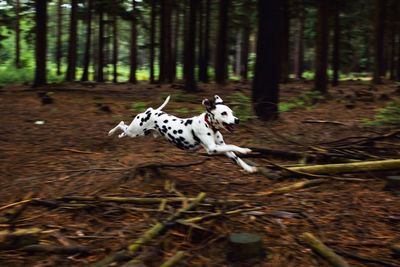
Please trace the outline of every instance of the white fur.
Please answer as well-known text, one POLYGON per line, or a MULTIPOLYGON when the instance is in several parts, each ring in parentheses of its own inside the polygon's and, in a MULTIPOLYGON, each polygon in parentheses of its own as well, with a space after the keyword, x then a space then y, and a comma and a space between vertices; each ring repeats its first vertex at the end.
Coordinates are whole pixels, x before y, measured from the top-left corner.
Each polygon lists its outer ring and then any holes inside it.
POLYGON ((222 99, 216 95, 213 102, 206 99, 202 103, 207 107, 207 111, 195 117, 183 119, 167 114, 161 111, 169 101, 169 95, 162 105, 158 109, 149 108, 144 112, 136 116, 129 126, 122 121, 115 127, 109 131, 109 135, 114 134, 118 129, 123 132, 118 136, 121 138, 126 136, 133 137, 143 136, 152 132, 155 137, 159 136, 163 136, 171 143, 175 144, 178 148, 192 150, 197 149, 201 146, 206 150, 208 154, 224 154, 233 160, 246 171, 251 173, 257 171, 257 168, 246 163, 234 154, 234 152, 245 154, 251 152, 249 148, 244 148, 233 145, 228 145, 224 143, 223 137, 219 130, 228 128, 232 125, 238 123, 239 119, 234 116, 232 111, 228 106, 224 105, 222 99))

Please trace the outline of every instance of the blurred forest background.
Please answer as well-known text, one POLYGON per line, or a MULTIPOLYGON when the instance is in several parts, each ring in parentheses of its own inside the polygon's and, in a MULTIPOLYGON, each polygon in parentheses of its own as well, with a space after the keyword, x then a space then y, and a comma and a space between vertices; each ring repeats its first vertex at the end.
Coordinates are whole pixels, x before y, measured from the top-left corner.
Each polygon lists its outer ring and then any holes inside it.
MULTIPOLYGON (((150 0, 143 1, 63 0, 52 1, 0 0, 0 84, 33 82, 35 70, 35 39, 45 54, 36 55, 38 62, 46 61, 46 77, 37 78, 50 82, 81 80, 124 82, 147 81, 165 83, 183 79, 183 70, 185 65, 185 51, 193 51, 194 60, 186 62, 187 68, 195 68, 195 81, 224 83, 228 80, 252 80, 256 55, 257 25, 258 11, 262 15, 264 11, 257 8, 257 2, 253 0, 223 0, 219 1, 203 0, 184 1, 168 0, 164 1, 150 0)), ((325 0, 321 1, 305 0, 284 0, 281 8, 283 20, 280 34, 282 38, 282 65, 281 82, 286 82, 290 79, 313 79, 319 62, 327 60, 327 71, 334 85, 341 79, 357 78, 368 80, 374 73, 377 83, 380 76, 395 80, 400 80, 400 25, 399 16, 400 4, 395 0, 325 0)), ((40 62, 38 68, 44 68, 40 62)))

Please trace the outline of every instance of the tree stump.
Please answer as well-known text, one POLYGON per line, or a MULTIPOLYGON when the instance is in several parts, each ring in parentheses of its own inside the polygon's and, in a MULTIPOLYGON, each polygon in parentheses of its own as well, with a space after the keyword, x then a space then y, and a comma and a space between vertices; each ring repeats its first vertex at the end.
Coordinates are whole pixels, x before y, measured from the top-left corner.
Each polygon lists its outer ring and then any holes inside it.
POLYGON ((228 260, 233 261, 240 261, 249 259, 254 258, 262 258, 265 254, 262 245, 262 240, 260 236, 256 234, 246 233, 231 233, 228 238, 228 249, 227 256, 228 260))

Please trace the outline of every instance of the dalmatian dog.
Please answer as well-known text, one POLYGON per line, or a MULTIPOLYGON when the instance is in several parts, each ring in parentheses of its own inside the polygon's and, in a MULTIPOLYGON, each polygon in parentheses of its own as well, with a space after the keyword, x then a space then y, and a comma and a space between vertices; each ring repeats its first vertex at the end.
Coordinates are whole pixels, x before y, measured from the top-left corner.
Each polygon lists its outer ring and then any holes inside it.
POLYGON ((223 100, 216 94, 213 100, 203 99, 202 104, 206 107, 206 112, 191 118, 182 119, 166 113, 161 110, 169 103, 170 96, 168 96, 162 105, 158 109, 149 108, 144 112, 137 115, 129 125, 126 124, 122 121, 115 127, 109 131, 108 135, 111 136, 118 130, 122 131, 118 138, 127 136, 132 137, 137 137, 146 135, 153 133, 154 137, 162 136, 177 147, 184 150, 194 150, 202 147, 206 150, 208 154, 224 154, 235 162, 246 171, 250 173, 256 172, 257 168, 249 165, 239 158, 235 153, 245 154, 251 152, 251 149, 225 144, 220 130, 224 129, 232 133, 234 125, 239 123, 239 119, 233 115, 232 110, 224 104, 223 100))

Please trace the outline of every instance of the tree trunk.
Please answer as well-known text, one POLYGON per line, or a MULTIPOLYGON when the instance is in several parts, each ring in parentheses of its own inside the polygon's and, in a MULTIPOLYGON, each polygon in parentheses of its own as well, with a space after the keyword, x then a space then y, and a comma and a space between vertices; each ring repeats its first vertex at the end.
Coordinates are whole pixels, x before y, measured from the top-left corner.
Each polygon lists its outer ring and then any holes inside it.
POLYGON ((289 80, 289 61, 290 55, 289 57, 290 45, 290 36, 289 38, 290 32, 290 7, 289 0, 284 0, 283 3, 283 12, 284 16, 283 21, 283 33, 282 37, 283 37, 282 45, 283 45, 282 49, 282 53, 281 60, 282 58, 281 71, 281 82, 286 84, 289 80))
POLYGON ((61 69, 62 49, 62 32, 63 34, 62 27, 62 10, 63 0, 58 0, 57 5, 57 28, 56 47, 56 59, 57 71, 57 75, 61 75, 61 69))
POLYGON ((137 13, 136 7, 135 0, 132 0, 131 29, 131 38, 130 43, 131 41, 130 52, 130 71, 129 82, 132 83, 137 83, 136 75, 137 65, 137 30, 136 26, 137 24, 136 11, 137 13))
POLYGON ((76 62, 77 40, 77 10, 78 0, 71 0, 70 26, 69 31, 68 57, 68 59, 67 57, 68 63, 66 75, 66 81, 73 81, 75 80, 76 70, 76 62))
POLYGON ((171 50, 172 52, 171 43, 171 4, 172 6, 171 0, 162 0, 160 10, 160 18, 161 22, 160 29, 160 52, 159 57, 160 67, 159 82, 161 83, 170 82, 170 84, 173 80, 171 73, 171 66, 172 68, 171 60, 171 50))
MULTIPOLYGON (((250 42, 251 26, 249 20, 249 19, 246 15, 245 18, 242 36, 242 44, 241 53, 240 58, 241 56, 240 76, 242 81, 247 81, 248 79, 248 64, 249 60, 250 42)), ((249 3, 250 2, 246 3, 249 4, 249 3)))
POLYGON ((304 33, 305 17, 305 13, 304 2, 305 1, 301 0, 298 5, 299 5, 298 22, 298 26, 295 38, 294 66, 295 70, 294 70, 297 81, 302 79, 302 75, 304 71, 304 33))
POLYGON ((239 29, 237 32, 236 36, 235 51, 235 56, 233 64, 233 71, 235 76, 239 76, 240 74, 241 61, 241 57, 242 41, 243 29, 239 29))
POLYGON ((198 25, 198 56, 198 75, 200 81, 201 72, 204 71, 203 61, 204 55, 204 2, 206 1, 199 0, 199 7, 198 14, 199 12, 198 25))
POLYGON ((174 82, 176 79, 176 71, 178 58, 177 57, 179 49, 179 45, 180 25, 180 1, 176 0, 174 2, 174 8, 175 16, 173 35, 172 42, 171 61, 171 74, 174 82))
POLYGON ((20 68, 21 67, 20 60, 20 13, 20 1, 18 0, 16 0, 15 5, 15 17, 16 15, 15 22, 15 36, 16 34, 15 41, 15 66, 16 68, 20 68))
POLYGON ((386 13, 386 0, 375 0, 375 13, 374 36, 374 62, 373 83, 378 84, 382 83, 381 75, 383 67, 382 65, 383 59, 383 54, 384 30, 384 25, 386 13))
POLYGON ((397 24, 399 23, 398 18, 399 17, 398 12, 398 1, 392 1, 391 4, 391 10, 390 8, 391 14, 391 18, 389 22, 391 27, 391 39, 390 37, 391 54, 389 58, 390 68, 390 72, 389 79, 392 80, 396 80, 396 73, 395 75, 396 67, 396 59, 399 55, 397 54, 396 47, 396 38, 399 25, 397 24))
POLYGON ((113 82, 116 83, 118 82, 118 68, 117 70, 118 64, 118 22, 116 13, 114 11, 112 23, 112 28, 113 34, 112 33, 113 42, 113 51, 112 55, 113 71, 113 82))
POLYGON ((35 31, 36 35, 35 50, 35 63, 36 61, 35 76, 33 86, 39 86, 47 83, 47 78, 46 67, 47 61, 46 57, 47 53, 47 0, 35 0, 35 8, 36 6, 35 19, 36 24, 35 31))
POLYGON ((104 82, 104 69, 103 71, 104 63, 104 12, 101 8, 98 13, 99 24, 98 39, 98 54, 97 59, 98 57, 97 80, 99 82, 104 82))
POLYGON ((196 84, 194 72, 195 70, 195 59, 196 49, 195 45, 196 37, 196 16, 197 10, 199 6, 199 0, 190 0, 189 7, 189 12, 185 13, 189 17, 185 19, 186 23, 186 27, 185 34, 186 35, 185 42, 185 46, 184 57, 185 55, 184 64, 184 77, 185 89, 190 92, 194 92, 198 90, 196 84))
POLYGON ((230 0, 219 0, 219 10, 218 25, 217 42, 215 54, 216 54, 215 67, 215 81, 219 84, 224 84, 226 81, 228 73, 227 68, 228 63, 227 56, 227 49, 228 27, 228 17, 230 0))
POLYGON ((157 4, 156 0, 151 0, 151 20, 150 39, 150 53, 149 51, 150 57, 150 83, 154 83, 155 81, 154 69, 155 51, 155 42, 156 28, 157 4))
POLYGON ((84 57, 83 68, 83 72, 81 80, 84 81, 88 81, 89 77, 90 56, 91 54, 91 35, 92 30, 91 26, 92 16, 92 12, 93 0, 87 0, 87 5, 86 24, 87 28, 86 29, 86 37, 85 48, 84 57))
POLYGON ((336 2, 336 6, 334 8, 334 20, 333 25, 334 29, 333 36, 333 48, 332 61, 333 75, 332 82, 332 86, 337 86, 339 83, 339 75, 340 55, 340 11, 339 2, 336 2))
POLYGON ((328 51, 329 47, 328 43, 329 31, 329 0, 319 0, 318 3, 318 14, 317 29, 316 36, 317 34, 316 43, 316 62, 315 83, 315 87, 314 89, 318 91, 322 94, 327 94, 328 78, 327 74, 328 60, 328 51))
POLYGON ((259 14, 258 27, 257 54, 253 84, 253 90, 252 99, 256 115, 262 120, 266 121, 277 119, 278 115, 279 91, 280 70, 281 58, 283 17, 282 2, 279 0, 269 0, 271 1, 258 0, 258 10, 259 14))
POLYGON ((199 80, 205 83, 209 82, 208 72, 208 68, 210 55, 210 46, 209 42, 210 34, 210 19, 211 1, 209 0, 204 0, 206 1, 202 1, 203 7, 203 15, 202 13, 203 21, 202 26, 204 26, 204 31, 202 31, 202 48, 201 59, 199 62, 199 80))

